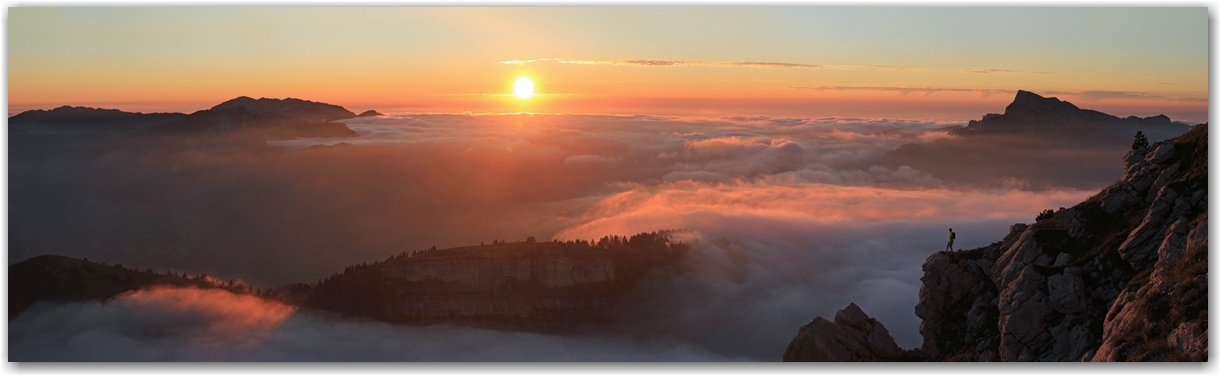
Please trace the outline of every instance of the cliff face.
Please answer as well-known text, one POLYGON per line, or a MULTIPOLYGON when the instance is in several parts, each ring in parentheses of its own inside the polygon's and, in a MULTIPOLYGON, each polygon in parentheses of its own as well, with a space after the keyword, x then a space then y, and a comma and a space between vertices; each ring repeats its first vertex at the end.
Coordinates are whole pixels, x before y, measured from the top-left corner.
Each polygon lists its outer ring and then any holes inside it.
POLYGON ((503 243, 428 251, 413 255, 403 254, 375 264, 354 266, 315 285, 297 285, 295 292, 289 288, 288 299, 298 298, 303 306, 391 321, 410 323, 469 323, 544 328, 607 318, 612 315, 616 300, 655 268, 671 264, 685 252, 685 245, 670 244, 664 234, 640 234, 620 240, 605 239, 597 244, 585 242, 529 242, 503 243))
POLYGON ((1207 124, 1196 126, 1182 136, 1126 153, 1122 180, 1074 207, 1045 212, 1032 224, 1014 224, 1005 239, 982 248, 956 252, 936 252, 926 260, 916 315, 923 320, 920 331, 924 338, 923 348, 910 352, 934 361, 1206 361, 1207 352, 1207 124))

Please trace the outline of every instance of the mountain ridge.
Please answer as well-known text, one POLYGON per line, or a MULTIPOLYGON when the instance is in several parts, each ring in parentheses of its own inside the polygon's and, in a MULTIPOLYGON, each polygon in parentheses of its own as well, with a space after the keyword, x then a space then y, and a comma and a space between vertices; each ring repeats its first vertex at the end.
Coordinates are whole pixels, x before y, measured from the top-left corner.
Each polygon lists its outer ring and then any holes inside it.
POLYGON ((357 115, 338 105, 292 98, 281 99, 267 98, 253 99, 245 95, 222 102, 210 108, 188 114, 178 113, 152 113, 126 112, 116 109, 105 109, 85 107, 62 106, 49 110, 36 109, 22 112, 9 118, 11 129, 31 133, 79 133, 118 132, 134 134, 232 134, 244 137, 250 136, 269 139, 289 139, 297 137, 353 137, 358 135, 345 125, 333 121, 353 118, 357 115))

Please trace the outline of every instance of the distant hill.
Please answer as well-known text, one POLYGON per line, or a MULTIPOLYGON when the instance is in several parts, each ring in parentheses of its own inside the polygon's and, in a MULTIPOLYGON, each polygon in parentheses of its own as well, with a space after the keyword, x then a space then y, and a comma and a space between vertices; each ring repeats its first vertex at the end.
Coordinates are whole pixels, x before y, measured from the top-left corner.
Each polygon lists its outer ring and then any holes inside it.
POLYGON ((1137 131, 1142 131, 1154 142, 1174 137, 1186 132, 1190 126, 1182 123, 1174 123, 1165 114, 1143 118, 1133 116, 1121 118, 1093 110, 1081 109, 1071 103, 1053 97, 1047 98, 1024 90, 1018 91, 1012 103, 1007 106, 1003 114, 988 114, 978 121, 972 120, 963 128, 951 130, 950 134, 965 137, 988 135, 999 135, 1018 134, 1044 138, 1057 139, 1082 137, 1086 141, 1103 141, 1107 138, 1112 138, 1122 141, 1130 141, 1137 131))
POLYGON ((370 110, 363 112, 356 117, 369 117, 384 116, 384 114, 380 113, 375 110, 370 110))
POLYGON ((256 113, 244 107, 238 106, 198 111, 178 120, 161 126, 158 130, 171 133, 239 134, 260 136, 269 139, 289 139, 297 137, 353 137, 358 135, 344 124, 332 122, 311 121, 277 112, 268 112, 256 113))
POLYGON ((219 134, 243 137, 257 137, 265 139, 289 139, 297 137, 353 137, 358 135, 345 125, 333 121, 357 117, 354 113, 336 105, 292 98, 282 99, 265 98, 255 99, 243 96, 219 104, 209 109, 188 114, 176 113, 134 113, 111 109, 63 106, 50 110, 31 110, 9 117, 10 130, 18 130, 30 134, 90 134, 94 133, 165 134, 219 134))
POLYGON ((281 99, 267 98, 254 99, 246 96, 243 96, 226 101, 211 108, 214 112, 237 108, 244 108, 255 114, 278 114, 310 122, 327 122, 358 117, 354 113, 341 106, 292 98, 281 99))
POLYGON ((49 110, 31 110, 20 113, 9 118, 8 122, 11 129, 17 129, 30 133, 98 132, 105 131, 128 132, 143 130, 184 118, 188 115, 180 113, 152 113, 126 112, 116 109, 106 109, 85 107, 62 106, 49 110))
POLYGON ((37 301, 98 301, 112 298, 122 293, 159 285, 167 285, 180 287, 219 288, 242 294, 249 294, 258 292, 241 283, 227 283, 202 275, 191 277, 179 274, 161 274, 148 270, 142 271, 125 268, 120 265, 106 265, 75 258, 55 255, 42 255, 8 266, 8 298, 10 319, 20 314, 37 301))
POLYGON ((925 172, 949 185, 958 186, 1002 186, 1032 190, 1059 188, 1100 189, 1122 175, 1121 166, 1112 162, 1131 148, 1136 132, 1141 131, 1153 142, 1175 137, 1186 132, 1189 127, 1161 115, 1143 118, 1133 117, 1121 118, 1096 111, 1079 108, 1068 102, 1053 98, 1046 98, 1027 91, 1019 91, 1011 104, 1007 106, 1004 114, 989 114, 962 127, 947 130, 949 138, 920 143, 905 144, 874 161, 878 165, 891 169, 906 166, 925 172))

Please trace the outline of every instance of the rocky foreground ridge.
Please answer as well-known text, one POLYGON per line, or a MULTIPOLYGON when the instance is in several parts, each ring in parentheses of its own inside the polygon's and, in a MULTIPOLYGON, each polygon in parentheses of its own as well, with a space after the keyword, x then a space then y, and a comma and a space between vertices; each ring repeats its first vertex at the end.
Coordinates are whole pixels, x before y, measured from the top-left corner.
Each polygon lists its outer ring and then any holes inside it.
POLYGON ((1174 139, 1131 150, 1123 159, 1125 173, 1120 181, 1076 206, 1043 212, 1033 224, 1014 224, 1005 239, 979 249, 933 253, 925 262, 916 315, 923 320, 919 330, 925 339, 921 347, 899 351, 885 328, 853 304, 836 314, 834 323, 819 318, 801 328, 782 356, 785 361, 1207 361, 1207 331, 1207 124, 1201 124, 1174 139))

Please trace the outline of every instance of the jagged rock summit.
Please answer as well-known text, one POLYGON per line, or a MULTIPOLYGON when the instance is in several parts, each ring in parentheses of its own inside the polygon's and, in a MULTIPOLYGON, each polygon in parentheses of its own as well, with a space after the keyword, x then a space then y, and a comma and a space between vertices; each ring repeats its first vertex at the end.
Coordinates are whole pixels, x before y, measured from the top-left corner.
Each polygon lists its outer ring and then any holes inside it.
POLYGON ((953 186, 1003 187, 1034 191, 1062 188, 1066 187, 1093 190, 1107 186, 1122 176, 1123 171, 1116 162, 1128 151, 1137 132, 1143 132, 1152 143, 1183 135, 1190 126, 1162 116, 1121 118, 1097 111, 1082 109, 1071 103, 1055 98, 1044 97, 1028 91, 1019 91, 1002 114, 987 114, 982 119, 971 121, 965 126, 948 130, 951 137, 905 144, 885 154, 878 160, 858 167, 865 170, 874 164, 893 169, 904 166, 914 169, 953 186))
POLYGON ((828 362, 859 361, 867 362, 884 361, 896 361, 902 359, 905 353, 896 343, 885 327, 875 319, 868 316, 856 304, 852 303, 835 314, 833 323, 822 318, 818 317, 808 324, 799 328, 797 335, 783 353, 783 361, 805 361, 828 362))
POLYGON ((1152 139, 1161 140, 1182 134, 1188 126, 1181 123, 1175 123, 1163 114, 1144 118, 1133 116, 1122 118, 1093 110, 1082 109, 1071 103, 1054 97, 1044 97, 1029 91, 1019 90, 1003 114, 987 114, 980 120, 972 120, 965 127, 951 130, 950 134, 966 137, 986 135, 1006 135, 1019 134, 1061 141, 1079 137, 1092 137, 1082 139, 1088 141, 1103 141, 1095 138, 1112 138, 1119 141, 1127 141, 1138 131, 1144 131, 1152 139))
MULTIPOLYGON (((924 339, 917 358, 939 361, 1204 361, 1208 360, 1207 269, 1207 124, 1200 124, 1179 137, 1129 151, 1123 159, 1125 173, 1120 181, 1072 208, 1048 209, 1031 224, 1014 224, 1005 239, 984 247, 965 251, 932 253, 923 265, 924 273, 915 312, 922 320, 920 332, 924 339)), ((857 352, 858 345, 839 339, 843 326, 811 323, 803 328, 788 349, 820 346, 819 353, 857 352)), ((850 356, 851 360, 899 360, 880 356, 850 356)), ((811 360, 822 357, 807 355, 792 360, 811 360)))

